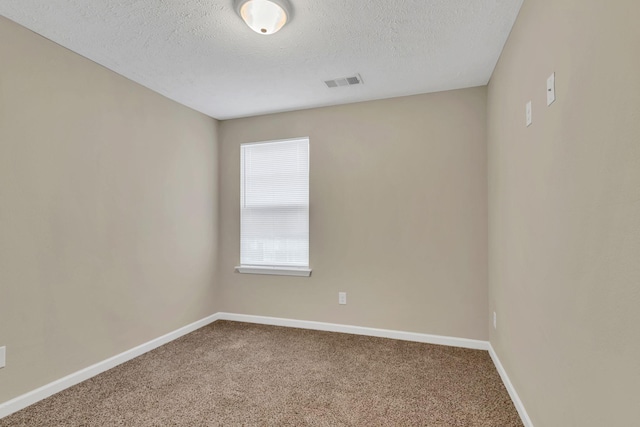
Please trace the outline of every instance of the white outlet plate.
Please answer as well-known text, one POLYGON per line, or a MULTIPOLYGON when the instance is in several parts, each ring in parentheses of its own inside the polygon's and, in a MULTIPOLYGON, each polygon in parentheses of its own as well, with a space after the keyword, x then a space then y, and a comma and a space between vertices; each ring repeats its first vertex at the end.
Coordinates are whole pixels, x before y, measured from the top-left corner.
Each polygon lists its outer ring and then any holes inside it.
POLYGON ((526 104, 526 126, 529 127, 532 123, 532 102, 530 101, 529 100, 526 104))
POLYGON ((339 304, 343 305, 347 304, 347 297, 346 292, 339 292, 339 304))
POLYGON ((549 106, 556 100, 555 91, 555 72, 551 74, 547 80, 547 106, 549 106))
POLYGON ((0 347, 0 368, 1 368, 5 367, 6 363, 6 348, 7 347, 4 346, 0 347))
POLYGON ((493 328, 496 329, 497 329, 497 317, 496 312, 493 312, 493 328))

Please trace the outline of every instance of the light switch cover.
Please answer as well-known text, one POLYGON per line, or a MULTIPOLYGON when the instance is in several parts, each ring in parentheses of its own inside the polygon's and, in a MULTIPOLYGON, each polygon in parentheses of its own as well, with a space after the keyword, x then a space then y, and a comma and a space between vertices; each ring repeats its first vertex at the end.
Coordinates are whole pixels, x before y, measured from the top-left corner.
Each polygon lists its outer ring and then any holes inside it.
POLYGON ((547 80, 547 106, 549 106, 554 102, 556 98, 555 93, 555 72, 551 74, 547 80))

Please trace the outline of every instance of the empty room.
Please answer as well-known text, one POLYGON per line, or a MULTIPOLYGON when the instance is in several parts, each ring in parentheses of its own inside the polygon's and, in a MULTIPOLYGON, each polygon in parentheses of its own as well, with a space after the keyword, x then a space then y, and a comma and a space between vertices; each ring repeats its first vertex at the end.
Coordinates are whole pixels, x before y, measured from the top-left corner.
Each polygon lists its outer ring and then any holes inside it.
POLYGON ((0 426, 310 426, 629 427, 640 423, 640 135, 640 3, 636 0, 134 0, 0 0, 0 426))

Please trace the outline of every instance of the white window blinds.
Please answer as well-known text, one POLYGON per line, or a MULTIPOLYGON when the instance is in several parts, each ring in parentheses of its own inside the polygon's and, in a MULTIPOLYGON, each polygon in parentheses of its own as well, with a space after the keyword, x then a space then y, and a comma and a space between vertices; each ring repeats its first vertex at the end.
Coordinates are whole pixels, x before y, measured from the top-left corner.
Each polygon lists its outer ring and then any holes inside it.
POLYGON ((295 139, 260 143, 246 144, 241 145, 241 264, 245 266, 257 266, 308 267, 309 263, 309 138, 295 139))

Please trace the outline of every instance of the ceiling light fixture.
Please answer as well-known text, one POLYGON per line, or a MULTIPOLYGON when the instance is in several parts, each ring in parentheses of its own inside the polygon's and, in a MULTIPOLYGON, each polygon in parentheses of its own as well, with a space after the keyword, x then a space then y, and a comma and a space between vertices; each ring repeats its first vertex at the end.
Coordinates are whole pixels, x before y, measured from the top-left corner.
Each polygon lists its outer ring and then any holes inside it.
POLYGON ((260 34, 269 35, 278 31, 292 18, 291 10, 291 6, 287 0, 234 0, 235 9, 238 14, 252 30, 260 34))

